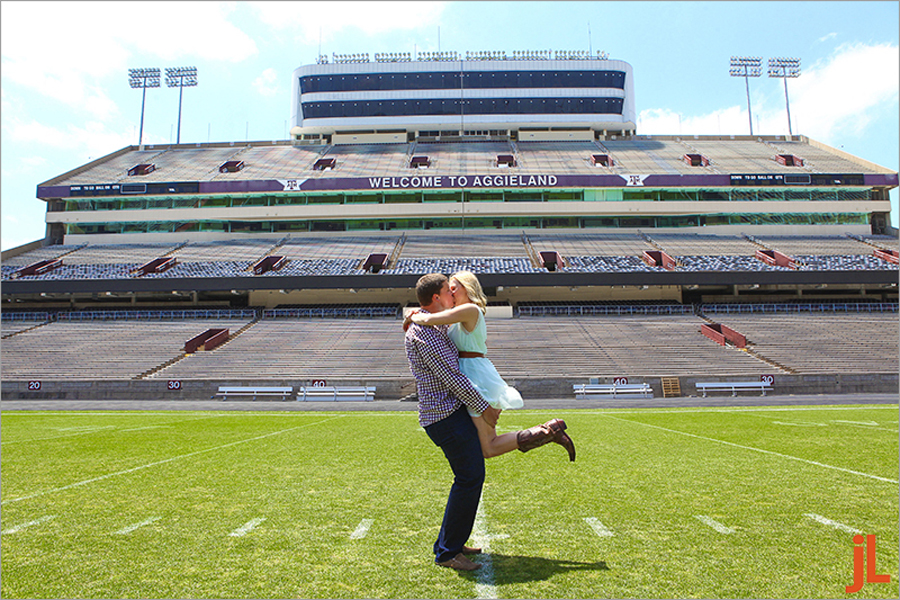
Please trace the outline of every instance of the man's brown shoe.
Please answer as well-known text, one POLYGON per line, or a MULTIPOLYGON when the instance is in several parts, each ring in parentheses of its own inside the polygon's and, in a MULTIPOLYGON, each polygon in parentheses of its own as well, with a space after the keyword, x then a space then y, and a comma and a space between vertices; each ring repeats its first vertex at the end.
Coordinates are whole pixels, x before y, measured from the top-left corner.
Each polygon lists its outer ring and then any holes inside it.
POLYGON ((463 546, 462 554, 467 555, 482 554, 482 548, 477 547, 473 547, 463 546))
POLYGON ((479 569, 481 565, 472 561, 461 553, 459 553, 453 558, 447 561, 436 563, 437 565, 462 571, 473 571, 479 569))

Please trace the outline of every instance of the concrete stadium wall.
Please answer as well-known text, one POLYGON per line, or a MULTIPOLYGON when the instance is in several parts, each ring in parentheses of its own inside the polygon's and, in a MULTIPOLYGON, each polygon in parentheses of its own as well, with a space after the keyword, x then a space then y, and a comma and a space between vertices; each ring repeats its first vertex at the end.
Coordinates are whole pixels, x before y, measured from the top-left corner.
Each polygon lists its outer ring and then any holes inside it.
MULTIPOLYGON (((299 387, 309 385, 309 381, 282 380, 180 380, 180 389, 168 389, 169 381, 165 379, 151 380, 41 381, 40 390, 29 389, 28 381, 4 381, 0 393, 3 400, 211 400, 220 386, 293 386, 295 399, 299 387)), ((900 379, 896 372, 872 374, 775 375, 772 396, 831 394, 896 393, 900 390, 900 379)), ((591 383, 583 378, 511 378, 507 381, 522 393, 527 405, 528 399, 574 399, 572 384, 591 383)), ((376 379, 361 378, 353 380, 326 380, 329 386, 375 386, 377 401, 397 401, 416 391, 412 378, 376 379)), ((759 380, 752 377, 723 377, 683 376, 678 378, 682 396, 699 396, 694 385, 698 382, 759 380)), ((638 378, 629 376, 629 383, 650 383, 656 398, 663 398, 661 377, 638 378)), ((596 383, 613 383, 613 377, 596 377, 596 383)), ((741 397, 756 395, 756 392, 740 392, 741 397)))

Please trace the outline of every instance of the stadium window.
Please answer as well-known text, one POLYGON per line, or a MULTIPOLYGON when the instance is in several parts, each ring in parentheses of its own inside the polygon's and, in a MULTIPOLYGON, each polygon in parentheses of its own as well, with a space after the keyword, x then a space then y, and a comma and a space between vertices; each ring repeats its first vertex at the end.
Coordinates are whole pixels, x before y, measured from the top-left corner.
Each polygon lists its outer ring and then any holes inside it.
POLYGON ((706 201, 729 201, 729 192, 726 190, 699 190, 699 200, 706 201))
POLYGON ((343 194, 319 194, 317 195, 306 195, 306 204, 341 204, 343 200, 343 194))
POLYGON ((467 193, 467 201, 472 202, 504 202, 504 196, 503 192, 474 191, 474 190, 467 193))
POLYGON ((455 192, 425 191, 423 199, 424 202, 458 202, 462 201, 462 192, 455 192))
POLYGON ((544 193, 544 198, 548 201, 579 201, 583 200, 583 195, 581 191, 549 191, 544 193))
POLYGON ((377 204, 382 203, 382 193, 368 193, 366 194, 362 193, 360 194, 347 194, 346 196, 345 203, 350 204, 350 203, 357 204, 367 203, 370 204, 377 204))
POLYGON ((405 193, 393 193, 384 195, 384 201, 386 204, 409 203, 418 203, 422 201, 422 194, 418 192, 409 192, 405 193))

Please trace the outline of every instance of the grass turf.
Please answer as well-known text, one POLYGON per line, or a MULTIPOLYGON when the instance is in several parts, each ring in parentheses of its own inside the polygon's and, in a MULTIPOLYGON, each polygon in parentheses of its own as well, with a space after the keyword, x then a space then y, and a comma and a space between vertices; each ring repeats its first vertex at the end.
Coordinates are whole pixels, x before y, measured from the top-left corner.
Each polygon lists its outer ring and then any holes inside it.
POLYGON ((502 416, 499 432, 531 426, 558 415, 566 419, 579 456, 572 465, 557 445, 491 459, 474 539, 488 548, 482 571, 466 575, 432 565, 431 547, 438 530, 450 482, 449 467, 410 413, 5 412, 2 416, 2 597, 7 598, 363 598, 592 598, 835 598, 853 581, 853 532, 813 520, 811 513, 877 538, 877 573, 891 575, 891 583, 868 583, 856 597, 898 597, 898 408, 893 406, 783 408, 509 411, 502 416), (595 519, 612 535, 598 535, 586 519, 595 519), (723 534, 697 517, 715 520, 731 532, 723 534), (367 518, 372 522, 364 536, 352 535, 367 518))

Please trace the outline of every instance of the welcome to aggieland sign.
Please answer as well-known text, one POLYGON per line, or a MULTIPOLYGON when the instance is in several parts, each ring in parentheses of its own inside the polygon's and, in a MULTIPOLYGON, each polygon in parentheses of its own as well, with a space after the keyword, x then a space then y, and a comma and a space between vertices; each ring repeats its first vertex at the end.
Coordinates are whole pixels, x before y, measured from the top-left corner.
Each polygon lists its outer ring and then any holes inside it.
POLYGON ((477 189, 617 188, 630 187, 679 188, 700 188, 742 186, 777 187, 788 185, 805 186, 882 186, 897 187, 898 174, 804 174, 802 181, 795 175, 796 181, 781 175, 764 174, 748 175, 720 174, 603 174, 594 175, 518 174, 436 175, 418 175, 356 178, 307 178, 268 180, 213 181, 134 184, 98 184, 82 186, 38 186, 37 197, 43 199, 86 196, 209 194, 240 194, 266 192, 297 192, 391 190, 477 189))

